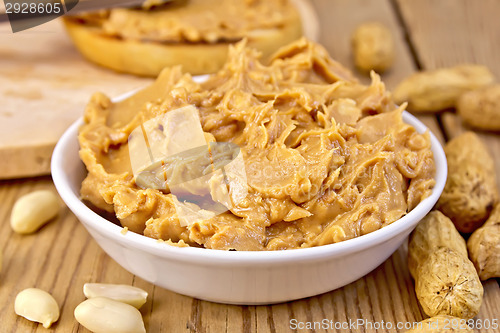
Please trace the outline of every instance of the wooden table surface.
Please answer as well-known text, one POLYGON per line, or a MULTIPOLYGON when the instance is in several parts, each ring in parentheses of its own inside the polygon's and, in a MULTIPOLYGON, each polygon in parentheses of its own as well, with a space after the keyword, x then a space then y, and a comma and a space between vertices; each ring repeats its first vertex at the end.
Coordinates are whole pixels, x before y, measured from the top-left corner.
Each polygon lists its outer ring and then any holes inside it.
MULTIPOLYGON (((398 323, 421 321, 425 316, 416 299, 413 282, 408 272, 406 262, 406 247, 402 246, 393 256, 371 273, 355 282, 332 292, 298 301, 268 306, 237 306, 209 303, 174 293, 146 282, 128 273, 103 252, 69 210, 65 208, 58 218, 34 235, 22 236, 10 231, 9 218, 13 204, 17 198, 36 189, 55 189, 49 177, 0 182, 0 247, 3 251, 3 268, 0 274, 0 332, 47 332, 44 328, 15 315, 13 305, 16 294, 24 288, 37 287, 52 293, 61 307, 61 319, 49 330, 55 332, 88 332, 74 320, 73 310, 83 300, 82 287, 85 282, 98 282, 131 284, 147 290, 150 296, 141 310, 148 332, 289 332, 292 318, 302 323, 326 319, 341 323, 363 319, 371 323, 390 322, 394 327, 398 323)), ((403 78, 419 69, 429 69, 469 62, 485 64, 500 78, 500 0, 314 0, 321 23, 321 40, 334 58, 351 67, 352 63, 349 48, 349 36, 355 26, 363 21, 374 20, 385 22, 392 29, 397 43, 397 58, 394 68, 383 77, 388 87, 393 88, 403 78)), ((444 143, 464 130, 460 121, 452 112, 436 115, 420 117, 444 143)), ((484 282, 485 295, 478 319, 493 319, 500 317, 500 291, 497 279, 484 282)), ((479 133, 495 157, 497 174, 500 175, 500 135, 479 133)), ((406 329, 388 328, 363 327, 325 330, 303 330, 309 332, 404 332, 406 329)), ((481 328, 478 332, 496 332, 481 328)))

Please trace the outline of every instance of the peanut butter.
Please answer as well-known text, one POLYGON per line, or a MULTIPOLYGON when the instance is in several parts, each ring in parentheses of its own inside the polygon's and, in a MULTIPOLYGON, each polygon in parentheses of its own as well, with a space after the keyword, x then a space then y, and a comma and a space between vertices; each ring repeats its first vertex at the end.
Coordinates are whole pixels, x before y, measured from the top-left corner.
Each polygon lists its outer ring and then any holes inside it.
POLYGON ((117 8, 97 13, 84 14, 77 17, 91 24, 95 24, 101 27, 104 34, 130 40, 169 43, 187 42, 192 43, 201 43, 232 42, 247 38, 257 37, 261 34, 266 34, 266 30, 279 29, 286 25, 293 24, 300 21, 298 12, 289 0, 176 0, 155 6, 147 6, 143 9, 137 9, 117 8))
POLYGON ((260 64, 257 51, 246 48, 244 41, 231 48, 229 58, 224 68, 201 84, 177 67, 165 69, 155 83, 123 101, 115 103, 99 92, 93 96, 85 111, 85 124, 79 131, 80 155, 89 172, 81 187, 82 198, 96 208, 115 215, 123 227, 146 236, 184 245, 226 250, 277 250, 309 247, 339 242, 369 233, 392 223, 406 214, 431 193, 434 185, 435 166, 428 132, 422 135, 402 121, 402 107, 396 106, 377 75, 373 73, 371 86, 362 85, 342 66, 331 58, 321 46, 302 39, 278 51, 268 66, 260 64), (245 164, 246 181, 231 180, 229 194, 234 204, 224 213, 188 224, 180 222, 175 206, 176 196, 167 188, 139 186, 132 171, 127 140, 132 131, 147 120, 186 106, 193 106, 198 110, 202 128, 208 141, 233 143, 239 147, 245 164), (232 187, 245 189, 246 197, 236 201, 232 187))

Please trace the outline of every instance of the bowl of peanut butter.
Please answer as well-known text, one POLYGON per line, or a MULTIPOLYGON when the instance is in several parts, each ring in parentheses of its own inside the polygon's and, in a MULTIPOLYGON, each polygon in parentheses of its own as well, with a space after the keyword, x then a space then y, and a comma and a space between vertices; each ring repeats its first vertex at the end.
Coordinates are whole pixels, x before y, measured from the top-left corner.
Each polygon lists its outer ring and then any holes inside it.
POLYGON ((84 117, 67 130, 54 151, 52 165, 54 183, 65 202, 103 249, 124 268, 150 282, 182 294, 217 302, 240 304, 269 304, 312 296, 338 288, 363 276, 378 266, 400 246, 419 221, 431 210, 443 189, 447 171, 446 160, 440 143, 426 127, 394 102, 377 74, 373 73, 371 85, 361 84, 347 69, 331 58, 323 47, 304 38, 278 50, 268 65, 260 63, 258 52, 246 46, 244 41, 231 47, 226 64, 217 73, 200 78, 183 73, 179 67, 165 68, 152 86, 114 100, 100 93, 93 95, 85 110, 84 117))

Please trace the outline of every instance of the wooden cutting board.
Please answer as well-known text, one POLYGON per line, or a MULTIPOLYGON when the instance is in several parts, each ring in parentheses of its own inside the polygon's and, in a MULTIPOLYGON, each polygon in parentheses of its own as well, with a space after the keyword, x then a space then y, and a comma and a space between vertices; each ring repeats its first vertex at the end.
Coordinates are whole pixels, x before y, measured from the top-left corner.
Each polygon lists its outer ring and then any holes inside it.
MULTIPOLYGON (((77 51, 66 34, 60 20, 56 20, 29 30, 12 34, 9 23, 0 25, 0 179, 27 177, 50 174, 50 160, 53 149, 58 139, 69 125, 82 115, 86 104, 93 93, 99 91, 113 97, 148 84, 152 79, 120 74, 87 62, 77 51)), ((293 0, 298 7, 303 19, 305 36, 317 41, 319 31, 317 18, 313 8, 308 0, 293 0)))
POLYGON ((52 151, 59 137, 72 122, 82 115, 84 108, 92 93, 100 90, 110 96, 115 96, 133 89, 146 85, 151 79, 122 75, 89 63, 78 53, 67 36, 60 21, 56 20, 29 30, 12 34, 9 24, 0 24, 0 179, 42 175, 50 173, 50 159, 52 151))

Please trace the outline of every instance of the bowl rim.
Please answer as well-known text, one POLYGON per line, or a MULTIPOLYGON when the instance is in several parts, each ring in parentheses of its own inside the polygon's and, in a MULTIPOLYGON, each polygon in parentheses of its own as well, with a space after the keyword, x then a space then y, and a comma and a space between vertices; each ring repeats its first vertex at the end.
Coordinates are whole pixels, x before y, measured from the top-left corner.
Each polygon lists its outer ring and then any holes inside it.
MULTIPOLYGON (((92 210, 80 200, 79 195, 72 190, 69 177, 64 168, 64 162, 66 158, 73 158, 75 152, 69 151, 77 139, 78 131, 83 122, 83 116, 74 122, 64 133, 56 145, 52 156, 51 165, 52 178, 59 195, 69 208, 86 227, 94 230, 123 245, 151 253, 158 256, 205 265, 223 265, 228 263, 238 265, 259 264, 268 265, 293 261, 313 261, 341 256, 347 253, 356 253, 396 237, 408 229, 413 229, 417 224, 433 207, 439 198, 444 188, 447 177, 447 165, 445 153, 438 139, 422 122, 405 110, 403 116, 403 121, 412 126, 420 133, 429 132, 431 141, 431 149, 433 153, 436 167, 435 185, 430 196, 418 204, 414 209, 404 216, 390 224, 370 233, 341 242, 308 248, 268 251, 230 251, 190 247, 179 247, 130 231, 122 234, 123 228, 104 218, 92 210)), ((129 92, 122 96, 130 96, 129 92)))

